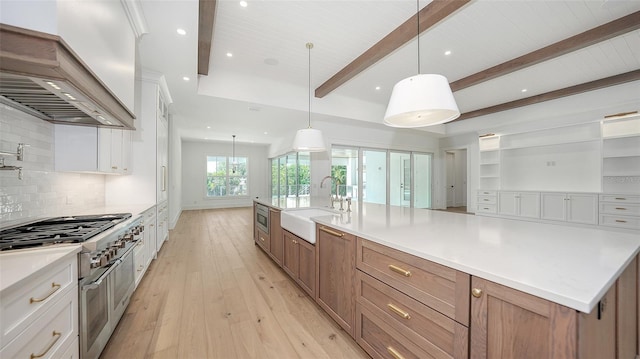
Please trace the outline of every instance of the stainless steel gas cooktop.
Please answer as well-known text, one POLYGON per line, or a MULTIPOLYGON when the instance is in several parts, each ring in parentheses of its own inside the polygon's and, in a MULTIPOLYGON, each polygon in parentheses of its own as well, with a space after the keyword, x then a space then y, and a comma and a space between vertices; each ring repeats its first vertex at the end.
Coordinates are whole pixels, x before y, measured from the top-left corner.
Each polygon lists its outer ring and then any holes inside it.
POLYGON ((83 242, 100 233, 131 217, 131 213, 119 213, 115 214, 87 215, 60 217, 52 218, 11 228, 0 230, 0 250, 4 250, 24 248, 63 243, 83 242))

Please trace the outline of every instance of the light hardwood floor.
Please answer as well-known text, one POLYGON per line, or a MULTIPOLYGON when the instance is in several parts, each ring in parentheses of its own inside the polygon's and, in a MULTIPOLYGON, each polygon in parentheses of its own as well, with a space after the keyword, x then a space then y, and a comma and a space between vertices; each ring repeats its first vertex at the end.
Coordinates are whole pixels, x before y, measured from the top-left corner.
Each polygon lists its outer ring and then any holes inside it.
POLYGON ((252 208, 184 211, 170 236, 132 297, 130 304, 103 353, 102 358, 294 358, 370 358, 367 354, 280 269, 271 260, 254 242, 252 236, 252 208))

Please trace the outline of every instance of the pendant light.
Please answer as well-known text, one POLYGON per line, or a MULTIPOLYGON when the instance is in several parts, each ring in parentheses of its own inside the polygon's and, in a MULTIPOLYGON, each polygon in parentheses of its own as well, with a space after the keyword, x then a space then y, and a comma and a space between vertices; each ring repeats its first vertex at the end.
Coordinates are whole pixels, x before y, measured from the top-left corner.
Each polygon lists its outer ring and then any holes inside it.
POLYGON ((293 147, 294 151, 315 152, 321 152, 326 151, 324 139, 320 130, 314 129, 311 126, 311 50, 313 47, 313 43, 307 43, 306 47, 309 51, 309 72, 308 83, 309 87, 308 92, 308 102, 309 106, 308 119, 308 128, 298 130, 293 141, 293 147))
POLYGON ((236 174, 237 168, 236 158, 235 153, 235 141, 236 135, 232 135, 232 174, 236 174))
POLYGON ((384 124, 393 127, 409 128, 429 126, 449 122, 459 117, 460 113, 452 93, 448 80, 444 76, 436 74, 420 74, 420 14, 419 0, 417 0, 417 20, 418 74, 400 81, 394 86, 384 118, 384 124))

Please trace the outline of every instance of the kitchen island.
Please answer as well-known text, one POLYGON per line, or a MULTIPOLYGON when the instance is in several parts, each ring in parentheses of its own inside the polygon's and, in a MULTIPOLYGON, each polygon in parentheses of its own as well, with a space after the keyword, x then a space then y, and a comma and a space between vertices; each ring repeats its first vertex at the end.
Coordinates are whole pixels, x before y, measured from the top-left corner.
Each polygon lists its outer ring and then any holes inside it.
MULTIPOLYGON (((537 344, 536 331, 553 350, 561 350, 570 357, 586 358, 613 353, 613 357, 635 357, 638 352, 638 253, 640 249, 640 238, 637 233, 605 230, 597 228, 547 224, 372 204, 365 204, 351 212, 312 218, 317 224, 315 300, 373 356, 390 354, 394 349, 375 348, 371 342, 385 341, 379 334, 389 335, 404 352, 420 356, 423 338, 415 335, 418 329, 406 332, 390 325, 391 319, 379 313, 380 325, 374 325, 371 300, 365 298, 365 291, 371 292, 373 284, 384 286, 391 297, 397 294, 414 300, 439 314, 444 313, 452 336, 449 346, 454 349, 456 341, 469 343, 469 350, 442 352, 451 357, 466 357, 465 352, 474 357, 494 357, 494 344, 501 350, 509 346, 508 339, 491 344, 486 337, 488 331, 495 340, 497 322, 487 323, 492 320, 500 322, 501 336, 524 329, 537 344), (322 255, 323 235, 326 243, 338 243, 338 238, 345 242, 333 253, 349 251, 354 263, 343 266, 342 276, 353 274, 356 279, 342 288, 322 289, 323 270, 332 260, 322 255), (317 300, 325 292, 353 292, 353 298, 341 298, 330 311, 317 300), (419 286, 440 286, 450 293, 450 301, 440 298, 431 305, 427 302, 437 294, 427 292, 421 301, 419 286), (397 258, 405 267, 394 265, 396 273, 376 275, 375 262, 397 258), (399 272, 423 283, 393 282, 391 277, 399 272), (526 321, 505 326, 500 318, 526 321), (357 310, 339 310, 349 307, 349 300, 357 310), (536 320, 543 317, 548 320, 539 326, 536 320), (564 341, 560 343, 552 339, 561 335, 564 341), (584 343, 591 340, 595 350, 584 343)), ((527 355, 546 355, 544 351, 529 350, 527 355)), ((330 283, 338 277, 329 275, 323 282, 330 283)), ((340 264, 349 256, 340 256, 340 264)), ((503 352, 502 356, 515 355, 503 352)), ((515 344, 518 338, 511 338, 515 344)))

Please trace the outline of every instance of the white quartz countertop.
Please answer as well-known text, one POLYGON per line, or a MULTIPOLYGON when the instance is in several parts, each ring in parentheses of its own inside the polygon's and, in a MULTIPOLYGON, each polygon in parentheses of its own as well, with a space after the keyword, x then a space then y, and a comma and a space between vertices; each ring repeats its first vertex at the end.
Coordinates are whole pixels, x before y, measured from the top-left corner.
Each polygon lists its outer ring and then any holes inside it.
POLYGON ((25 249, 8 251, 0 253, 0 292, 11 287, 26 278, 32 275, 47 272, 49 268, 60 260, 76 255, 83 247, 79 244, 60 244, 55 246, 33 249, 25 249))
POLYGON ((590 312, 640 250, 640 238, 638 234, 591 228, 539 223, 428 210, 369 204, 364 204, 363 208, 356 208, 354 212, 312 218, 315 222, 333 227, 355 235, 399 250, 557 303, 586 313, 590 312))

